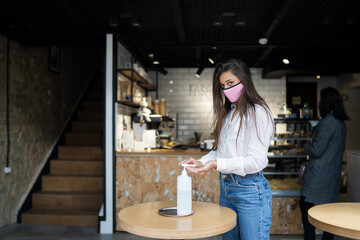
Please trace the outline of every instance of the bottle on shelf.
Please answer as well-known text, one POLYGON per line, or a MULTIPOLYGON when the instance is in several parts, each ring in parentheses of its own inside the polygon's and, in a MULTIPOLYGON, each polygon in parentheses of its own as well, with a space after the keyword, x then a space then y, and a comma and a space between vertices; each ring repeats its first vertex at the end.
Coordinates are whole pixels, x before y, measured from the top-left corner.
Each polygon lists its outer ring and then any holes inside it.
POLYGON ((127 128, 126 124, 124 124, 122 140, 123 149, 130 151, 133 149, 134 139, 134 133, 132 129, 128 128, 127 128))
POLYGON ((166 116, 166 107, 165 100, 163 97, 160 101, 160 115, 162 116, 166 116))
POLYGON ((155 114, 159 114, 160 112, 159 104, 159 100, 155 99, 157 100, 154 100, 154 110, 155 114))

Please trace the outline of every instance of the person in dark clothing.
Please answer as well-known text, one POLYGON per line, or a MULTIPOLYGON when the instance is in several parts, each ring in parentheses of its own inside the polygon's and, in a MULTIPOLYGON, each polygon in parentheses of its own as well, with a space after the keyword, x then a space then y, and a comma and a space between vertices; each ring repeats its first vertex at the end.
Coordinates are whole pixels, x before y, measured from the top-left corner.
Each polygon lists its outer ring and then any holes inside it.
MULTIPOLYGON (((304 150, 310 156, 301 192, 300 207, 302 215, 302 220, 304 228, 304 240, 315 240, 315 227, 310 224, 308 220, 308 210, 316 204, 334 203, 339 201, 339 197, 341 185, 342 158, 345 149, 346 131, 346 127, 343 121, 349 119, 345 112, 340 94, 335 88, 328 87, 321 90, 321 97, 319 107, 321 119, 314 129, 313 132, 312 142, 304 144, 304 150)), ((334 239, 334 235, 326 232, 323 232, 322 240, 334 239)))

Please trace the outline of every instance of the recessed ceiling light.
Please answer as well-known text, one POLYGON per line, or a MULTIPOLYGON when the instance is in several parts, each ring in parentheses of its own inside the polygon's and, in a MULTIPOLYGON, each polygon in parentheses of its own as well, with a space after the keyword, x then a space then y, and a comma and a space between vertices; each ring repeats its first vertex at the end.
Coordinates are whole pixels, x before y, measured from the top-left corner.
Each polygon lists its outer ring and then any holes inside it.
POLYGON ((154 62, 153 60, 153 64, 157 65, 161 63, 160 62, 155 60, 154 62))
POLYGON ((259 42, 261 45, 266 45, 268 42, 268 38, 263 37, 265 38, 261 38, 260 37, 259 42))
POLYGON ((285 64, 289 64, 291 62, 287 59, 285 58, 281 61, 285 64))

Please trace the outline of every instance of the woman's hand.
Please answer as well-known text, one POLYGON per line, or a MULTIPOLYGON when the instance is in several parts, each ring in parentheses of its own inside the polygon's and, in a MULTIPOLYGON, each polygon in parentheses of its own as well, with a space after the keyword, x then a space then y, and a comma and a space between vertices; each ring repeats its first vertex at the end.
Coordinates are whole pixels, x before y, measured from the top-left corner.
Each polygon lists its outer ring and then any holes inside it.
POLYGON ((209 161, 204 165, 200 167, 194 167, 196 168, 191 167, 187 167, 188 170, 194 173, 199 175, 203 175, 207 173, 209 171, 214 168, 217 168, 217 162, 216 160, 213 160, 209 161))
MULTIPOLYGON (((181 167, 183 167, 180 165, 185 164, 196 165, 196 166, 192 168, 197 168, 203 166, 202 162, 198 161, 197 160, 193 158, 188 158, 190 159, 185 160, 181 162, 180 162, 178 166, 181 167)), ((191 167, 186 167, 186 169, 190 168, 191 167)))
POLYGON ((196 174, 203 175, 212 169, 217 167, 217 163, 216 160, 214 160, 208 161, 205 165, 201 164, 203 163, 192 158, 190 158, 178 164, 181 168, 181 164, 187 164, 196 165, 195 167, 191 167, 187 166, 186 169, 191 172, 196 174))

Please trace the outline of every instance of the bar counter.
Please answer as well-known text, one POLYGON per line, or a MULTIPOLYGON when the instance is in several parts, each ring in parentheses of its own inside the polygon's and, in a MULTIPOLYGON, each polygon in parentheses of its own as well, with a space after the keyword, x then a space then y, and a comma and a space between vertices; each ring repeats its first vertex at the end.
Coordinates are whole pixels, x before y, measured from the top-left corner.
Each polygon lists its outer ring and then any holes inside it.
POLYGON ((208 153, 209 151, 202 150, 198 148, 190 148, 182 150, 172 149, 151 149, 150 153, 149 151, 137 152, 131 151, 131 152, 124 150, 123 150, 116 152, 116 156, 172 156, 176 155, 183 156, 195 156, 200 157, 208 153))
MULTIPOLYGON (((181 174, 181 168, 178 167, 178 163, 190 157, 198 159, 209 151, 202 151, 199 149, 190 148, 185 150, 151 149, 151 152, 136 152, 120 151, 116 152, 116 215, 121 209, 135 204, 153 201, 176 201, 177 176, 181 174)), ((301 214, 298 205, 299 197, 273 197, 271 234, 302 234, 301 214)), ((219 189, 218 172, 214 169, 204 175, 196 175, 188 172, 192 179, 193 193, 193 201, 219 203, 219 189)), ((116 230, 120 231, 119 223, 117 219, 116 226, 116 230)))

